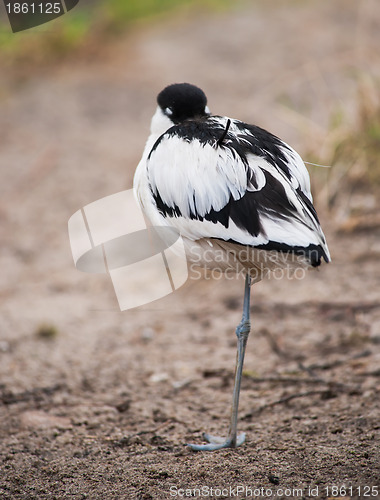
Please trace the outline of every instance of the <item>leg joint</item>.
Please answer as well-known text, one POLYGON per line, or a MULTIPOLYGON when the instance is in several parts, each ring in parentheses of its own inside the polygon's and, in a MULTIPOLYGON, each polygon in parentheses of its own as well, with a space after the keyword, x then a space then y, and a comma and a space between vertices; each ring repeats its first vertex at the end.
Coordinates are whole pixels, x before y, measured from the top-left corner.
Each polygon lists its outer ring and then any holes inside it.
POLYGON ((251 325, 249 320, 242 320, 240 324, 237 326, 236 331, 236 335, 239 337, 244 337, 242 336, 248 337, 249 333, 250 333, 251 325))

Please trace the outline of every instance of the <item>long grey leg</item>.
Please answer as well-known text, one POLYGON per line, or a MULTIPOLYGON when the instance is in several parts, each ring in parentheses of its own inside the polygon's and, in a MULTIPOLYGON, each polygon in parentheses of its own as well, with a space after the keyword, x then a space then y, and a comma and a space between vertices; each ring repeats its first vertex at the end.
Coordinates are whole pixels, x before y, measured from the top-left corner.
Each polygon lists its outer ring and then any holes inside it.
POLYGON ((250 296, 251 278, 247 273, 245 284, 245 290, 242 320, 236 329, 236 334, 238 339, 237 346, 237 356, 235 372, 235 378, 232 401, 231 414, 231 422, 227 439, 216 436, 212 436, 204 433, 204 438, 210 443, 204 445, 188 444, 194 451, 212 451, 230 447, 234 448, 244 443, 245 439, 245 432, 237 436, 237 423, 239 400, 240 391, 243 367, 246 346, 250 330, 250 296))

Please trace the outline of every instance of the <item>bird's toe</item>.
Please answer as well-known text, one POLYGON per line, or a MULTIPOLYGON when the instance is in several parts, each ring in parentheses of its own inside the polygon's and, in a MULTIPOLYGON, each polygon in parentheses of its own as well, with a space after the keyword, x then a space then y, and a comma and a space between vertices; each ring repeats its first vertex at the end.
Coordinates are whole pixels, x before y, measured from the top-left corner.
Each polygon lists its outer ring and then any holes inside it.
POLYGON ((203 436, 208 443, 208 444, 199 445, 197 444, 186 444, 194 451, 215 451, 220 449, 229 448, 234 448, 241 445, 245 442, 245 433, 242 433, 235 438, 231 437, 225 438, 218 436, 213 436, 209 434, 205 433, 203 436))

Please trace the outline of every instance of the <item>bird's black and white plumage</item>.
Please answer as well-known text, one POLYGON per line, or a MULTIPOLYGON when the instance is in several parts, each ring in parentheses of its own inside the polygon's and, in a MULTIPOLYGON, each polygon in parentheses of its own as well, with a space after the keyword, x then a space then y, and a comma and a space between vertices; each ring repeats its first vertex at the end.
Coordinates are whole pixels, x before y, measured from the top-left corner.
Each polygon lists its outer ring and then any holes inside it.
MULTIPOLYGON (((192 251, 198 256, 200 251, 208 251, 210 246, 225 250, 227 256, 234 250, 234 263, 242 245, 252 250, 249 258, 240 264, 250 270, 256 281, 263 276, 253 272, 266 266, 268 270, 291 263, 298 266, 319 266, 322 259, 329 263, 329 253, 312 200, 309 175, 304 163, 296 151, 276 136, 259 127, 226 117, 211 115, 207 106, 207 99, 202 90, 190 84, 174 84, 164 89, 158 96, 158 108, 152 120, 151 132, 141 161, 136 171, 134 184, 137 195, 148 217, 155 226, 170 225, 177 229, 187 243, 190 260, 192 251)), ((210 268, 209 251, 207 264, 210 268)), ((224 266, 228 267, 228 256, 224 266)), ((218 267, 222 263, 218 257, 218 267)))
POLYGON ((158 106, 151 125, 151 133, 135 174, 134 183, 135 193, 153 226, 171 226, 177 230, 185 243, 189 259, 213 269, 244 271, 246 275, 245 300, 242 320, 236 331, 238 338, 238 355, 230 431, 226 441, 208 436, 209 445, 190 445, 195 450, 212 450, 242 444, 245 435, 236 436, 238 402, 245 347, 250 329, 249 316, 250 284, 259 280, 270 271, 279 267, 318 267, 322 260, 329 262, 330 256, 317 214, 313 206, 308 172, 298 153, 276 136, 257 126, 223 116, 212 115, 208 109, 206 96, 202 90, 186 83, 167 86, 157 97, 158 106))

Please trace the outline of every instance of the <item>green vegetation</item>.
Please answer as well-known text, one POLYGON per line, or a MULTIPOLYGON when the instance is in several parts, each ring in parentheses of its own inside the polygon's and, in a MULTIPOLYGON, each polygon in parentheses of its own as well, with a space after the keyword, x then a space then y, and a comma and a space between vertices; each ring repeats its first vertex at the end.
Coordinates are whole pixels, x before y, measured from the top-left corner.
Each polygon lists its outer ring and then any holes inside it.
POLYGON ((130 0, 126 1, 114 0, 105 0, 100 10, 101 16, 108 24, 108 30, 114 33, 119 30, 123 30, 127 25, 136 20, 153 18, 158 15, 183 8, 196 8, 219 9, 227 6, 230 2, 226 0, 143 0, 130 0))
POLYGON ((19 33, 13 34, 6 18, 0 26, 0 65, 8 69, 14 69, 17 74, 28 74, 32 69, 50 65, 57 61, 62 61, 63 57, 83 55, 91 53, 104 45, 108 40, 124 31, 128 30, 136 21, 145 22, 173 12, 207 10, 212 11, 219 10, 231 5, 231 1, 225 0, 105 0, 96 2, 89 7, 80 3, 65 15, 45 24, 19 33))
POLYGON ((58 335, 58 330, 56 326, 55 325, 46 323, 41 323, 36 329, 35 334, 38 338, 46 340, 51 340, 55 339, 58 335))
POLYGON ((355 189, 366 189, 369 187, 373 190, 378 190, 380 187, 380 105, 369 106, 362 95, 359 102, 359 108, 357 126, 352 130, 348 134, 341 143, 337 145, 333 159, 334 164, 348 163, 357 167, 348 172, 348 181, 355 185, 355 189))
POLYGON ((332 166, 329 168, 324 168, 309 166, 318 203, 323 205, 337 216, 339 220, 344 221, 357 216, 378 212, 380 193, 380 95, 379 82, 370 79, 366 79, 359 84, 359 89, 354 120, 348 118, 342 110, 337 111, 331 118, 330 131, 321 149, 323 154, 317 155, 316 150, 305 155, 311 162, 332 166))

